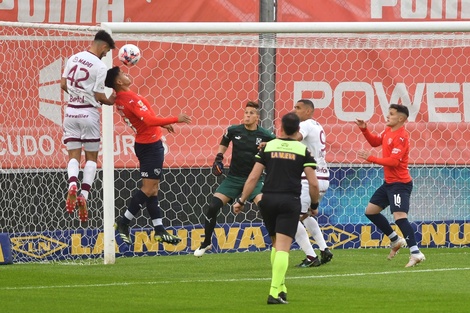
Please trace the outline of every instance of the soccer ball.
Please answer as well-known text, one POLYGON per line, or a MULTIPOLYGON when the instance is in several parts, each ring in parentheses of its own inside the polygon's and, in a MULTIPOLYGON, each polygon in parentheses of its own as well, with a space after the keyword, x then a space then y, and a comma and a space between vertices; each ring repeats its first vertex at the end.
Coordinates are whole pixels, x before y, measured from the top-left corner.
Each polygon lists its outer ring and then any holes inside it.
POLYGON ((120 48, 118 55, 119 58, 122 63, 128 66, 132 66, 136 64, 140 59, 141 58, 141 54, 140 50, 136 45, 132 44, 126 44, 120 48))

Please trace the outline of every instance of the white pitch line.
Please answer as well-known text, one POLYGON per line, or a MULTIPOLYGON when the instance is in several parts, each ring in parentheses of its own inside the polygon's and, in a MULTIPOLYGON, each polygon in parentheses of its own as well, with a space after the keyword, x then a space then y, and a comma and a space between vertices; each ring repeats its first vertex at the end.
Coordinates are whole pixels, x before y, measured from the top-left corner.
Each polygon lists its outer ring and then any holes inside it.
MULTIPOLYGON (((197 283, 206 282, 210 283, 225 282, 257 281, 268 281, 272 278, 236 278, 238 279, 192 280, 166 281, 140 282, 125 282, 101 284, 71 285, 36 286, 12 287, 0 287, 0 291, 17 290, 34 290, 49 289, 72 288, 108 287, 119 286, 148 285, 155 285, 177 283, 197 283)), ((354 277, 358 276, 381 275, 421 273, 434 272, 457 271, 465 271, 470 270, 470 266, 466 268, 454 268, 432 269, 408 270, 393 271, 370 273, 333 274, 329 275, 299 276, 287 277, 288 280, 303 279, 316 279, 340 277, 354 277)))

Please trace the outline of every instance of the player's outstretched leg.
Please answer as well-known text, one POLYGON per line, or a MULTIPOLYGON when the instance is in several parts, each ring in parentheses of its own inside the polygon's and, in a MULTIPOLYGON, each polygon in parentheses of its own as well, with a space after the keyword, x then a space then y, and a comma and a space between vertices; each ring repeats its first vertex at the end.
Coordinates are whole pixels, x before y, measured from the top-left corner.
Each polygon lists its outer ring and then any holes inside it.
POLYGON ((66 202, 66 211, 71 214, 72 213, 74 212, 77 202, 77 186, 75 185, 71 185, 68 191, 66 202))

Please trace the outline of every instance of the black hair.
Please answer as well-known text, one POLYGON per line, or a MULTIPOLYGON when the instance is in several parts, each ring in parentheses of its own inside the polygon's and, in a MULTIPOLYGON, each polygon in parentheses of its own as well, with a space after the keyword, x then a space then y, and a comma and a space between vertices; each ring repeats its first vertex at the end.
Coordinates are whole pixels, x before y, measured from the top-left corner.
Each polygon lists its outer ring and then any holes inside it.
POLYGON ((301 99, 296 102, 299 102, 303 103, 303 104, 308 106, 312 108, 313 109, 314 109, 314 105, 312 101, 308 99, 301 99))
POLYGON ((115 66, 107 71, 107 75, 105 81, 105 86, 114 89, 115 87, 115 85, 116 79, 120 72, 120 70, 119 66, 115 66))
POLYGON ((408 119, 409 115, 409 111, 407 107, 403 105, 397 104, 391 104, 389 108, 390 109, 396 109, 397 111, 397 112, 405 114, 408 119))
POLYGON ((251 107, 254 108, 258 110, 259 108, 259 104, 253 101, 248 101, 246 105, 246 109, 247 107, 251 107))
POLYGON ((299 118, 294 112, 292 112, 285 114, 282 118, 282 127, 284 130, 285 134, 289 136, 292 135, 299 130, 300 119, 299 118))
POLYGON ((115 49, 115 43, 110 34, 103 30, 101 30, 97 32, 94 38, 94 41, 102 41, 108 44, 110 48, 111 49, 115 49))

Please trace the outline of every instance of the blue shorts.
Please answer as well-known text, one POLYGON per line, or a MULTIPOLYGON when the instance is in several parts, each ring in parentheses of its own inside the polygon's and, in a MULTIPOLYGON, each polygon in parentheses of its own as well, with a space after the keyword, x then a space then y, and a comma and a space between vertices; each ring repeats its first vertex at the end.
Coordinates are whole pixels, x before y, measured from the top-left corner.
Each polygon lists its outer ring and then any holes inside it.
POLYGON ((385 183, 380 186, 375 192, 371 198, 369 202, 373 204, 377 205, 383 209, 390 205, 391 213, 398 212, 403 212, 408 213, 410 205, 410 198, 413 187, 412 181, 408 183, 385 183))
POLYGON ((162 175, 162 170, 164 158, 164 148, 161 140, 153 143, 147 144, 135 143, 134 149, 140 164, 140 168, 141 178, 157 179, 161 179, 162 175))

